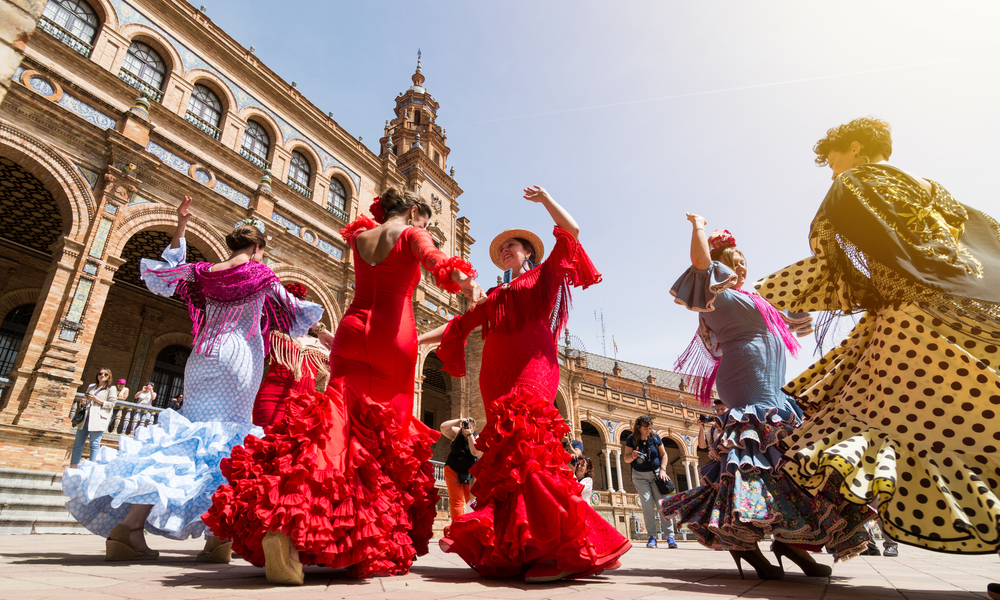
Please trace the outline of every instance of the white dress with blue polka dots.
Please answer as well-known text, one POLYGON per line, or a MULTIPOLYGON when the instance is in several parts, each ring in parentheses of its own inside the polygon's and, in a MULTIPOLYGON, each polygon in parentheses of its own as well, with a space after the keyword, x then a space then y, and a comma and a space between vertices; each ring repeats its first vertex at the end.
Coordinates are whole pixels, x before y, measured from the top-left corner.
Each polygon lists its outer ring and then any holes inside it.
MULTIPOLYGON (((118 450, 102 447, 93 461, 82 460, 78 469, 67 469, 63 477, 63 490, 70 498, 66 506, 70 513, 91 532, 106 537, 135 504, 153 505, 144 528, 152 533, 174 539, 202 536, 206 529, 200 517, 211 504, 212 493, 225 480, 220 471, 220 462, 249 434, 263 436, 262 429, 251 424, 253 402, 261 380, 264 361, 264 346, 261 328, 261 311, 268 296, 295 310, 291 337, 302 336, 322 314, 323 308, 318 304, 296 300, 277 281, 248 296, 238 319, 201 352, 192 353, 185 367, 185 403, 181 411, 163 410, 156 426, 139 428, 134 438, 122 435, 118 450)), ((177 284, 145 272, 177 268, 185 263, 186 245, 163 251, 164 262, 142 259, 143 278, 148 288, 159 295, 172 296, 177 284)), ((206 325, 223 318, 223 308, 205 299, 206 325)))

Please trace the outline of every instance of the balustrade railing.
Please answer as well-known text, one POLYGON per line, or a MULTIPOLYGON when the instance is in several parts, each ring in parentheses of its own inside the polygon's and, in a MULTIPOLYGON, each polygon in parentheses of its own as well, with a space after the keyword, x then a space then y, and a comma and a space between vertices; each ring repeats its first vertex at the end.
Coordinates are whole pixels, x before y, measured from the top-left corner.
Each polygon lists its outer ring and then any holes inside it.
POLYGON ((163 96, 163 92, 153 87, 136 77, 130 72, 123 67, 119 72, 118 77, 141 92, 151 100, 160 103, 163 96))
POLYGON ((255 154, 245 147, 241 147, 240 152, 243 157, 252 163, 256 165, 265 171, 270 169, 270 162, 267 160, 255 154))
POLYGON ((201 118, 201 117, 190 111, 187 111, 185 117, 187 121, 208 135, 218 140, 221 138, 221 130, 217 127, 201 118))
POLYGON ((336 207, 331 205, 327 205, 326 210, 342 221, 346 223, 349 219, 348 213, 336 207))
POLYGON ((46 17, 42 15, 37 24, 38 27, 71 48, 84 56, 89 58, 92 51, 92 45, 82 40, 46 17))
POLYGON ((308 198, 311 198, 313 192, 308 188, 302 185, 290 177, 287 180, 287 185, 299 193, 308 198))
MULTIPOLYGON (((134 435, 139 427, 148 426, 158 423, 158 414, 165 409, 121 401, 117 401, 112 418, 107 429, 108 433, 123 435, 134 435)), ((85 403, 85 393, 76 393, 71 407, 69 415, 71 419, 85 403)))

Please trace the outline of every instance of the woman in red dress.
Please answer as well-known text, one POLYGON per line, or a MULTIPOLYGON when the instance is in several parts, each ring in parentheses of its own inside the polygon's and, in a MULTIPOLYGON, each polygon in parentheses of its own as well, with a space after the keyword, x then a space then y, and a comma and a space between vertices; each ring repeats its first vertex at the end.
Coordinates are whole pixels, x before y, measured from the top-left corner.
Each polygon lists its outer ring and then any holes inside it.
MULTIPOLYGON (((269 340, 270 347, 268 371, 255 398, 253 410, 253 424, 262 427, 266 427, 280 421, 285 414, 286 400, 293 394, 309 393, 325 390, 330 378, 329 364, 330 360, 329 348, 334 337, 325 330, 325 326, 320 323, 313 327, 308 335, 296 338, 279 331, 272 331, 269 340)), ((285 289, 295 297, 304 300, 307 293, 306 287, 299 283, 285 284, 285 289)))
POLYGON ((493 240, 490 250, 494 264, 511 273, 510 282, 491 290, 483 302, 446 325, 420 337, 420 344, 440 343, 437 353, 450 375, 465 376, 464 347, 468 333, 481 325, 484 341, 480 385, 488 421, 476 443, 484 454, 470 471, 476 477, 474 511, 454 520, 439 543, 444 551, 457 553, 482 575, 502 577, 522 574, 529 583, 587 576, 617 566, 618 558, 632 546, 579 495, 581 486, 568 466, 569 457, 560 441, 570 430, 553 404, 559 380, 556 340, 568 317, 569 285, 586 288, 602 279, 577 239, 579 228, 573 219, 544 189, 537 187, 525 189, 525 199, 542 204, 554 219, 556 243, 549 258, 539 264, 545 252, 540 238, 526 230, 506 230, 493 240))
POLYGON ((412 194, 390 189, 370 207, 377 223, 363 216, 340 232, 352 247, 355 267, 355 297, 338 328, 331 349, 331 392, 293 395, 286 399, 286 416, 268 428, 264 439, 248 437, 243 447, 236 447, 223 471, 230 483, 220 487, 204 520, 218 536, 233 540, 233 549, 256 566, 264 565, 269 582, 300 585, 303 581, 302 563, 347 569, 350 577, 405 574, 417 555, 426 554, 437 503, 432 466, 428 461, 439 435, 412 416, 417 343, 412 298, 423 264, 442 289, 478 300, 483 291, 471 279, 477 275, 468 262, 439 252, 424 227, 432 213, 427 204, 412 194))

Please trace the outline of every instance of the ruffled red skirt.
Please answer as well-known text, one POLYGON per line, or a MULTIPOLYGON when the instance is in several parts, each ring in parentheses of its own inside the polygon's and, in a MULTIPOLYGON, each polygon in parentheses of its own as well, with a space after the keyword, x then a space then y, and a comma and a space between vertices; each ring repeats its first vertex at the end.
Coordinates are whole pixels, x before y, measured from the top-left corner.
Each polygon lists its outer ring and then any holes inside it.
POLYGON ((262 541, 267 532, 278 531, 288 536, 299 551, 301 563, 348 569, 350 577, 405 574, 416 556, 426 554, 438 498, 430 461, 431 447, 440 435, 411 417, 401 424, 393 411, 364 396, 345 409, 342 395, 330 388, 323 394, 295 394, 288 398, 285 418, 267 429, 265 439, 248 436, 221 465, 229 484, 220 486, 213 497, 213 505, 202 518, 215 536, 233 541, 233 550, 256 566, 264 565, 262 541))
POLYGON ((485 449, 483 456, 470 471, 477 479, 472 491, 476 498, 475 511, 457 518, 446 530, 440 544, 445 551, 457 553, 482 575, 500 577, 522 574, 535 564, 549 564, 576 577, 599 573, 616 562, 632 545, 579 495, 581 487, 567 466, 568 458, 560 440, 569 430, 558 412, 536 387, 519 385, 487 406, 490 417, 476 444, 485 449))

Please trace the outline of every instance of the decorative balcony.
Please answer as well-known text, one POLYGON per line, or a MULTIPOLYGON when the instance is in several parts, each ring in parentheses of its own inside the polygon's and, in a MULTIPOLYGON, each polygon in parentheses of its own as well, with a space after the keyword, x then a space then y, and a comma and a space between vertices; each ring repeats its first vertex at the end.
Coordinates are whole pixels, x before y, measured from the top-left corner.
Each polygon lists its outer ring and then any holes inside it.
POLYGON ((327 205, 326 209, 337 218, 346 223, 349 221, 349 217, 348 213, 332 205, 327 205))
POLYGON ((156 102, 161 102, 163 96, 163 92, 147 84, 136 77, 123 67, 118 74, 119 78, 138 90, 145 96, 156 102))
POLYGON ((269 172, 270 166, 270 162, 254 153, 245 147, 241 147, 240 152, 243 157, 252 163, 264 170, 269 172))
POLYGON ((286 183, 290 187, 302 195, 308 198, 312 198, 312 191, 308 188, 302 185, 298 182, 291 178, 288 178, 286 183))
POLYGON ((82 40, 46 17, 42 16, 37 23, 38 27, 85 57, 89 57, 92 51, 92 45, 82 40))
POLYGON ((187 121, 208 135, 217 140, 221 139, 221 130, 212 124, 202 119, 197 115, 191 111, 187 111, 185 117, 187 121))

